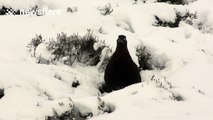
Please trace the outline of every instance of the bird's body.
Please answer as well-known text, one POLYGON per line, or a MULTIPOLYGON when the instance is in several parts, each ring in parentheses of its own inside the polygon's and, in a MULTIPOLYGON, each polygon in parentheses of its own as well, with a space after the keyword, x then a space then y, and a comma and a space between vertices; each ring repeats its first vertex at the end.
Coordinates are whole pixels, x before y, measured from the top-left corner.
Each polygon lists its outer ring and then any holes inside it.
POLYGON ((104 77, 106 85, 106 88, 108 92, 115 90, 117 90, 125 87, 135 83, 141 82, 141 78, 139 72, 139 70, 137 66, 132 59, 127 48, 127 43, 126 38, 124 35, 120 35, 117 41, 117 45, 116 49, 109 62, 106 68, 104 77))

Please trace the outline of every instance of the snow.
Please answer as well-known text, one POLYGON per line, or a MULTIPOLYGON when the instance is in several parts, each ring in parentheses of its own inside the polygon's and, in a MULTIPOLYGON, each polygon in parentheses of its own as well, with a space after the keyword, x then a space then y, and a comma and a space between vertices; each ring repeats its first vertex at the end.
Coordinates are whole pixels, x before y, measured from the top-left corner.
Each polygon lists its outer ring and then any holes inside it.
MULTIPOLYGON (((212 120, 213 102, 213 73, 213 32, 210 31, 213 27, 213 17, 212 0, 188 0, 188 5, 174 5, 163 3, 155 3, 155 0, 150 0, 146 3, 140 2, 136 4, 130 0, 90 0, 89 2, 84 0, 66 0, 62 1, 52 0, 1 0, 0 5, 8 6, 17 9, 29 9, 36 5, 42 8, 54 9, 61 10, 61 15, 56 15, 32 16, 28 15, 14 16, 0 16, 0 24, 1 28, 0 33, 0 89, 4 89, 4 95, 0 100, 0 120, 43 120, 49 116, 54 116, 55 112, 59 115, 75 109, 85 115, 92 113, 93 116, 86 118, 93 120, 143 120, 141 119, 152 120, 212 120), (151 62, 156 68, 152 70, 141 71, 142 82, 114 92, 101 94, 98 89, 104 81, 104 73, 98 71, 99 64, 96 66, 86 66, 79 63, 75 63, 70 67, 59 62, 55 64, 38 64, 36 59, 27 51, 27 45, 36 34, 41 34, 46 41, 52 38, 56 38, 57 34, 63 32, 69 35, 76 33, 84 36, 88 29, 92 30, 99 40, 104 40, 105 44, 114 52, 116 47, 116 40, 119 34, 127 35, 129 53, 138 66, 138 59, 136 55, 136 48, 139 46, 146 46, 147 50, 153 57, 151 62), (198 19, 193 20, 194 24, 191 25, 181 22, 178 28, 160 27, 154 26, 156 21, 154 16, 156 15, 164 21, 175 21, 176 11, 184 12, 187 10, 197 13, 198 19), (110 114, 99 109, 99 105, 98 96, 103 101, 113 110, 110 114), (101 14, 100 8, 104 7, 110 3, 114 12, 105 16, 101 14), (79 9, 73 13, 66 12, 67 7, 75 7, 79 9), (71 85, 77 81, 81 84, 76 88, 71 85), (203 30, 199 30, 199 23, 203 24, 203 30)), ((53 57, 46 48, 45 42, 38 46, 36 53, 36 57, 40 57, 47 59, 53 57)), ((95 44, 93 48, 97 49, 101 44, 95 44)), ((101 53, 106 54, 107 49, 104 49, 101 53)))

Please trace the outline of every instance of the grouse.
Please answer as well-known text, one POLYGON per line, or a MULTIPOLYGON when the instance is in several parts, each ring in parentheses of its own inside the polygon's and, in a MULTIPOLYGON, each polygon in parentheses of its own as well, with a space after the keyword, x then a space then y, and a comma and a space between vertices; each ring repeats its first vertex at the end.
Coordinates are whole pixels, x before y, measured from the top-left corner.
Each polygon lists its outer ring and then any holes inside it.
POLYGON ((104 78, 106 86, 105 87, 106 92, 110 92, 114 90, 118 90, 123 88, 132 84, 141 82, 141 78, 138 67, 137 66, 132 59, 129 52, 127 47, 127 43, 126 36, 123 35, 119 35, 117 41, 117 46, 115 51, 111 57, 105 71, 104 78))

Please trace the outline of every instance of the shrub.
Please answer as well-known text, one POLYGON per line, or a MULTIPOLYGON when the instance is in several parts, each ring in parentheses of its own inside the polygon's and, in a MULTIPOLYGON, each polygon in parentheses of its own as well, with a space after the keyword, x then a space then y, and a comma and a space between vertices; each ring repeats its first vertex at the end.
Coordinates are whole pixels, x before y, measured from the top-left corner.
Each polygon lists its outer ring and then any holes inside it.
MULTIPOLYGON (((87 120, 85 119, 90 118, 94 116, 94 115, 98 115, 106 113, 110 113, 114 111, 115 109, 115 107, 113 105, 109 104, 104 101, 99 97, 97 97, 98 101, 97 101, 98 103, 94 105, 97 106, 96 111, 98 111, 98 114, 91 110, 94 109, 89 107, 91 106, 86 106, 82 104, 76 103, 75 104, 72 100, 72 104, 69 104, 70 107, 68 111, 66 111, 61 114, 59 114, 53 107, 53 115, 51 116, 46 116, 46 119, 44 120, 87 120), (82 109, 84 108, 89 108, 87 109, 82 109)), ((59 103, 57 103, 61 106, 62 106, 66 103, 61 102, 59 103)))
POLYGON ((150 80, 150 81, 147 82, 147 84, 151 84, 150 83, 155 85, 156 88, 159 88, 166 91, 163 92, 168 92, 168 96, 169 94, 168 98, 172 100, 179 101, 183 101, 184 99, 183 97, 178 94, 177 94, 170 90, 173 88, 171 83, 167 81, 166 77, 165 76, 161 78, 159 78, 154 75, 153 75, 150 80))
MULTIPOLYGON (((139 70, 151 70, 157 68, 155 69, 159 69, 161 70, 165 68, 165 60, 164 56, 160 57, 153 56, 147 49, 146 46, 139 45, 136 49, 136 55, 138 58, 139 68, 138 66, 139 70), (160 59, 158 60, 157 58, 158 58, 160 59)), ((107 46, 106 45, 102 51, 100 64, 99 62, 98 66, 97 64, 99 72, 104 72, 109 61, 112 54, 112 49, 111 49, 107 46)), ((106 91, 105 90, 105 86, 104 84, 100 86, 99 90, 102 92, 106 91)))
POLYGON ((100 60, 100 56, 102 51, 105 46, 104 45, 99 47, 98 48, 97 50, 93 49, 95 48, 93 47, 96 42, 98 42, 98 40, 96 36, 93 36, 92 32, 91 31, 87 31, 89 32, 84 36, 83 36, 81 40, 81 45, 79 46, 81 46, 78 53, 78 62, 85 63, 83 64, 90 65, 97 65, 100 60))
POLYGON ((205 24, 206 23, 198 23, 198 25, 197 25, 199 30, 203 33, 206 34, 204 33, 213 34, 213 26, 205 24))
MULTIPOLYGON (((77 112, 74 107, 75 107, 74 104, 74 103, 70 97, 69 99, 71 103, 69 103, 69 110, 66 111, 61 114, 58 114, 56 110, 53 108, 52 107, 53 112, 53 116, 46 116, 45 120, 76 120, 77 119, 78 120, 79 118, 76 113, 77 113, 77 112)), ((64 106, 65 103, 61 102, 59 102, 58 105, 60 106, 64 106)))
POLYGON ((140 70, 151 70, 152 68, 150 61, 152 58, 151 54, 147 52, 146 47, 139 46, 141 47, 137 47, 136 52, 136 56, 138 57, 139 69, 140 70))
MULTIPOLYGON (((56 38, 49 39, 48 43, 43 41, 45 41, 42 37, 41 35, 36 35, 27 46, 32 55, 32 57, 34 57, 39 61, 38 63, 50 64, 50 63, 54 64, 58 62, 61 62, 66 65, 71 66, 72 66, 74 62, 78 62, 83 64, 87 66, 96 66, 99 72, 104 72, 112 54, 112 49, 107 46, 106 47, 105 41, 101 40, 98 40, 97 36, 95 36, 91 30, 88 30, 88 31, 85 35, 81 36, 77 34, 73 34, 69 36, 67 34, 63 33, 58 34, 56 38), (50 54, 52 54, 51 58, 43 58, 42 53, 36 53, 41 55, 41 57, 35 56, 37 47, 42 43, 46 46, 44 46, 50 54)), ((150 53, 144 46, 139 46, 136 50, 136 56, 138 57, 139 67, 140 70, 151 70, 155 68, 160 69, 166 68, 165 67, 165 62, 164 58, 155 58, 158 60, 154 60, 153 56, 150 53)), ((78 87, 78 85, 80 85, 79 81, 75 81, 72 86, 73 87, 78 87)), ((54 77, 60 80, 61 78, 60 76, 56 75, 54 77)))
POLYGON ((58 34, 56 40, 52 39, 47 43, 48 46, 47 47, 50 52, 51 50, 51 52, 54 56, 53 61, 60 61, 58 60, 63 59, 64 64, 68 65, 72 65, 76 59, 78 49, 80 48, 79 43, 80 40, 78 35, 76 34, 70 35, 72 36, 68 36, 64 33, 60 33, 62 34, 58 34))
POLYGON ((105 102, 98 96, 97 98, 98 100, 98 110, 102 113, 100 114, 107 113, 112 113, 115 109, 115 107, 111 105, 110 105, 105 102))
POLYGON ((78 9, 75 5, 75 7, 67 7, 67 12, 73 13, 78 11, 78 9))
POLYGON ((157 15, 154 16, 156 20, 155 24, 154 25, 154 26, 169 27, 173 28, 178 27, 179 27, 179 23, 182 21, 186 22, 186 23, 191 25, 193 24, 193 20, 196 19, 197 19, 197 13, 195 12, 196 13, 192 13, 188 11, 187 11, 183 13, 176 11, 176 17, 174 22, 168 21, 164 21, 160 19, 157 15))
POLYGON ((105 15, 110 15, 113 11, 113 9, 110 3, 108 3, 108 4, 101 8, 99 7, 98 9, 102 15, 107 16, 105 15))
POLYGON ((165 2, 171 4, 184 4, 184 0, 157 0, 157 2, 165 2))
POLYGON ((35 57, 35 53, 37 48, 41 43, 45 41, 42 37, 42 35, 36 35, 36 37, 32 38, 31 42, 27 45, 28 49, 28 50, 31 54, 34 58, 35 57))
POLYGON ((47 120, 75 120, 76 118, 76 116, 72 114, 72 112, 71 111, 67 111, 60 115, 58 115, 56 111, 53 109, 54 116, 48 116, 44 119, 47 120))
POLYGON ((97 65, 100 60, 101 51, 103 50, 104 46, 99 47, 96 51, 93 46, 98 41, 97 37, 93 35, 93 33, 89 30, 87 34, 82 37, 77 34, 74 34, 70 36, 68 36, 64 33, 58 34, 56 42, 55 40, 51 40, 48 44, 48 50, 52 52, 52 54, 56 57, 54 57, 53 61, 58 61, 62 60, 64 63, 65 64, 70 66, 76 61, 82 63, 86 65, 90 65, 92 66, 97 65))
POLYGON ((138 0, 133 0, 133 5, 137 4, 138 2, 138 0))
POLYGON ((140 2, 141 3, 154 2, 156 1, 143 0, 131 0, 133 1, 133 5, 135 5, 139 3, 140 2))
POLYGON ((143 46, 141 45, 137 47, 136 52, 136 56, 138 57, 139 69, 140 70, 151 70, 155 69, 160 70, 164 69, 166 67, 166 63, 168 63, 165 61, 168 61, 167 57, 163 54, 158 55, 158 54, 153 53, 151 54, 150 50, 147 49, 146 46, 143 46))
POLYGON ((37 16, 41 16, 45 14, 46 13, 39 12, 39 8, 40 9, 38 5, 36 5, 30 9, 29 12, 30 13, 37 16))
MULTIPOLYGON (((46 47, 48 52, 54 56, 50 58, 46 58, 46 59, 42 57, 42 53, 39 53, 41 57, 36 58, 36 50, 39 45, 45 41, 42 37, 41 35, 36 35, 27 46, 28 47, 28 51, 32 54, 32 57, 34 57, 39 61, 48 61, 46 62, 37 62, 40 63, 51 63, 62 62, 66 65, 70 66, 76 61, 80 63, 82 63, 88 66, 96 66, 101 60, 101 59, 105 59, 106 58, 102 55, 102 51, 106 46, 104 42, 98 40, 97 36, 93 35, 93 31, 89 30, 88 31, 84 36, 81 36, 77 34, 73 34, 69 36, 67 34, 63 33, 58 34, 56 39, 52 38, 53 39, 49 39, 49 41, 44 43, 46 47), (94 47, 95 43, 96 45, 96 50, 94 47)), ((102 60, 102 61, 106 61, 104 60, 102 60)))
POLYGON ((98 65, 98 71, 100 72, 104 72, 109 61, 112 53, 112 49, 110 49, 107 45, 102 51, 101 57, 100 61, 98 65))

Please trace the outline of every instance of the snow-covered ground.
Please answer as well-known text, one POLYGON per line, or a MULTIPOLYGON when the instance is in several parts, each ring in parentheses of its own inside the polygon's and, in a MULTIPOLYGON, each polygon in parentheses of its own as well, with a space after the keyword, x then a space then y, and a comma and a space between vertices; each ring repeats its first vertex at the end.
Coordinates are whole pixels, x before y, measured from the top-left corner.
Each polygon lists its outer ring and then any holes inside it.
MULTIPOLYGON (((153 3, 157 0, 148 0, 144 3, 139 0, 136 4, 133 0, 66 0, 62 1, 52 0, 1 0, 0 5, 8 6, 17 9, 28 9, 37 4, 41 8, 61 10, 61 15, 51 15, 37 16, 33 15, 9 16, 8 15, 0 16, 0 89, 4 89, 4 95, 0 100, 0 120, 43 120, 49 118, 46 116, 59 116, 74 109, 85 116, 92 115, 86 119, 97 120, 203 120, 213 120, 213 86, 213 13, 213 0, 189 0, 188 5, 173 5, 165 3, 153 3), (104 81, 103 74, 98 71, 97 66, 85 66, 75 62, 71 67, 59 63, 55 65, 37 64, 35 58, 31 57, 26 46, 36 34, 41 34, 47 40, 53 37, 55 38, 57 34, 63 32, 69 35, 75 33, 83 35, 87 32, 87 29, 91 29, 100 40, 105 40, 106 44, 114 51, 116 46, 116 40, 119 34, 123 34, 127 36, 128 44, 128 48, 133 59, 137 64, 136 49, 142 43, 152 55, 152 64, 156 66, 164 66, 164 69, 157 69, 141 71, 142 82, 111 93, 100 94, 98 90, 98 85, 104 81), (156 22, 155 15, 165 21, 175 21, 176 16, 175 11, 188 11, 197 13, 198 18, 193 20, 194 25, 190 25, 182 21, 177 28, 163 27, 155 26, 156 22), (103 7, 110 4, 113 10, 109 15, 103 16, 103 7), (67 7, 77 7, 77 11, 72 13, 66 11, 67 7), (77 88, 72 87, 72 83, 77 80, 81 83, 77 88), (106 112, 107 107, 112 110, 110 114, 106 112), (99 107, 104 101, 104 105, 99 107), (198 27, 202 24, 201 28, 198 27)), ((39 48, 36 54, 42 55, 46 53, 39 48)), ((77 120, 84 119, 77 115, 77 120)))

